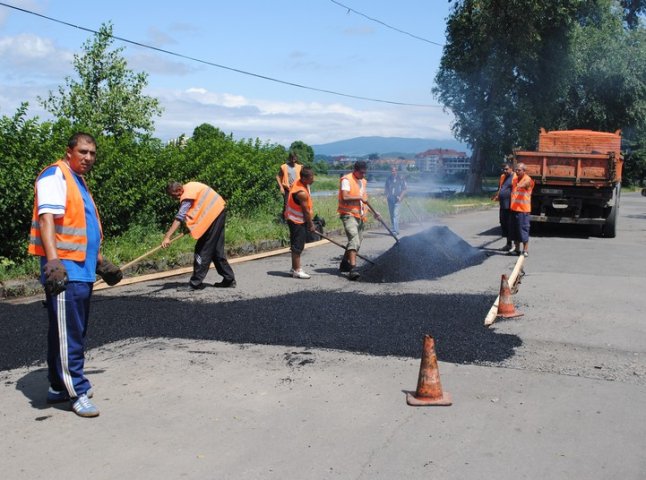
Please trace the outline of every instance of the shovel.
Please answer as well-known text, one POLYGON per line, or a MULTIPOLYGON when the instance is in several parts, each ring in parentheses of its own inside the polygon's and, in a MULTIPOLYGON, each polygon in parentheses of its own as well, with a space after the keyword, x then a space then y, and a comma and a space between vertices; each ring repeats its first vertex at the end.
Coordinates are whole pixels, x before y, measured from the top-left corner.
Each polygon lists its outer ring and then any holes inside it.
MULTIPOLYGON (((346 247, 340 243, 328 237, 322 233, 318 231, 315 231, 314 233, 324 239, 346 250, 346 247)), ((375 265, 375 263, 369 259, 361 255, 357 252, 357 256, 362 259, 373 265, 375 265)))
MULTIPOLYGON (((152 249, 133 260, 119 267, 121 271, 123 271, 128 268, 134 265, 150 255, 156 252, 162 248, 161 245, 152 249)), ((172 243, 185 235, 184 233, 176 236, 169 242, 172 243)), ((100 285, 98 284, 104 283, 102 279, 100 279, 95 282, 95 285, 100 285)))
POLYGON ((400 241, 399 239, 388 226, 383 219, 380 214, 378 214, 374 208, 373 208, 369 202, 366 201, 362 202, 367 205, 374 215, 381 223, 395 240, 398 245, 400 241))

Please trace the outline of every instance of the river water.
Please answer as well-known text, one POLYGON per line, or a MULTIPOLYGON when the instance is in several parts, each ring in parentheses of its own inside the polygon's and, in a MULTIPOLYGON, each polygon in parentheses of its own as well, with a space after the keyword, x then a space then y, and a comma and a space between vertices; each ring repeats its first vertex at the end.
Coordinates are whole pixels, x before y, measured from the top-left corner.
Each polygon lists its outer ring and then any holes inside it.
MULTIPOLYGON (((407 196, 439 196, 445 193, 450 196, 451 193, 461 193, 464 189, 464 184, 460 183, 451 183, 417 182, 408 184, 407 196)), ((373 181, 368 183, 368 194, 375 195, 383 194, 385 185, 385 181, 373 181)), ((312 197, 323 197, 337 195, 337 191, 326 190, 328 191, 316 191, 312 192, 312 197)))

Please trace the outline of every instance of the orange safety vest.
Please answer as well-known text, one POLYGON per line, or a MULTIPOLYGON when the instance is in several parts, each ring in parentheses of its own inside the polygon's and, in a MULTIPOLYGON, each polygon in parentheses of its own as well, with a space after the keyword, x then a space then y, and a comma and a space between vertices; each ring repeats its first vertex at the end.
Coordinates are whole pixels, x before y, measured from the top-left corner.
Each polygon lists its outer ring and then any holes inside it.
MULTIPOLYGON (((62 159, 46 168, 54 166, 59 167, 66 181, 67 195, 64 215, 54 218, 56 250, 59 258, 81 262, 86 259, 87 245, 87 231, 83 198, 69 166, 62 159)), ((36 186, 28 253, 41 256, 47 256, 42 241, 39 219, 37 191, 36 186)), ((101 238, 103 238, 100 218, 94 201, 90 195, 97 217, 101 238)), ((83 177, 78 178, 85 184, 83 177)), ((43 173, 45 169, 39 173, 39 177, 43 173)))
POLYGON ((226 203, 223 198, 208 186, 199 182, 189 182, 183 186, 183 192, 179 201, 190 200, 194 200, 186 215, 185 222, 193 238, 198 239, 204 234, 215 220, 224 210, 226 203))
POLYGON ((340 185, 338 195, 338 207, 337 212, 341 215, 351 215, 364 221, 367 219, 362 200, 344 200, 341 185, 343 178, 349 180, 350 186, 350 196, 360 196, 363 191, 362 197, 365 202, 368 198, 367 193, 367 182, 365 178, 360 180, 356 179, 352 173, 349 173, 340 178, 340 185))
POLYGON ((518 186, 519 180, 515 174, 512 180, 512 188, 510 206, 511 211, 526 213, 531 213, 531 195, 534 185, 533 179, 525 174, 529 180, 529 184, 526 186, 518 186))
POLYGON ((304 191, 307 196, 305 206, 310 215, 311 219, 313 212, 313 204, 309 186, 303 184, 300 179, 295 181, 290 190, 284 215, 286 219, 298 224, 305 224, 305 219, 302 208, 294 199, 294 194, 300 191, 304 191))
MULTIPOLYGON (((289 190, 293 184, 289 184, 289 177, 288 168, 289 168, 287 164, 281 164, 281 183, 286 190, 289 190)), ((296 180, 300 179, 300 175, 302 167, 301 164, 295 163, 293 168, 295 169, 295 178, 296 180)))

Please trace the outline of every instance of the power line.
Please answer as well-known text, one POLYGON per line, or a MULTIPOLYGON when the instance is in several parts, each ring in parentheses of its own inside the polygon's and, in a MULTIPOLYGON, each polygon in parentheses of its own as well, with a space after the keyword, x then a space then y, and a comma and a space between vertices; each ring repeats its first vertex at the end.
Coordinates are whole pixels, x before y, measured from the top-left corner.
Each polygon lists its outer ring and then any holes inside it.
POLYGON ((343 8, 347 9, 348 13, 352 12, 374 22, 378 23, 386 27, 398 32, 409 36, 416 39, 438 46, 442 47, 445 45, 423 38, 411 33, 392 26, 380 20, 371 17, 363 13, 353 9, 335 0, 329 0, 333 3, 343 8))
MULTIPOLYGON (((442 108, 442 105, 422 104, 417 104, 386 100, 343 93, 321 88, 313 87, 271 77, 212 62, 193 57, 183 54, 160 48, 124 38, 116 35, 109 36, 116 40, 188 60, 250 76, 294 87, 350 98, 374 102, 404 106, 431 108, 442 108)), ((15 6, 0 2, 0 6, 4 6, 16 10, 67 26, 98 35, 98 31, 83 26, 77 25, 15 6)))

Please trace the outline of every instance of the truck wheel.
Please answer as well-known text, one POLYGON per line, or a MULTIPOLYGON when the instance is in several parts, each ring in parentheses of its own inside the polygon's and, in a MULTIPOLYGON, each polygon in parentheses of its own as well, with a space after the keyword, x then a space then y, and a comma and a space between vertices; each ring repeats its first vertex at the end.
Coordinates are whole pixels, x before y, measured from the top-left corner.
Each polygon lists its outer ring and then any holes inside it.
POLYGON ((605 224, 602 227, 602 235, 607 238, 616 238, 616 226, 617 220, 618 204, 615 204, 611 209, 610 213, 606 220, 605 224))
POLYGON ((641 191, 641 195, 644 196, 646 196, 646 188, 643 188, 641 191))

